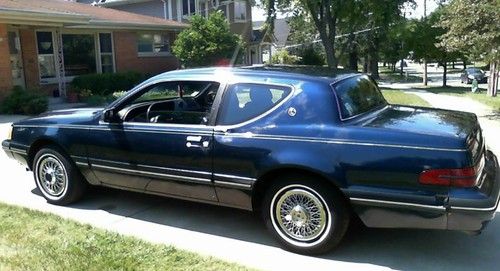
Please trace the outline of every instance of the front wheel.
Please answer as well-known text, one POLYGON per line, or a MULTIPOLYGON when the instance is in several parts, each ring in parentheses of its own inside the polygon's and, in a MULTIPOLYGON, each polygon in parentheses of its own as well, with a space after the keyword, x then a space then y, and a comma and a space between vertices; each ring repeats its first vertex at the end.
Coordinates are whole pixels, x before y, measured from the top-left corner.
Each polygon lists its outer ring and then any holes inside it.
POLYGON ((334 248, 340 242, 346 231, 349 224, 350 215, 345 200, 339 191, 334 188, 327 185, 317 182, 313 179, 305 177, 289 177, 284 180, 276 182, 267 192, 262 210, 264 219, 268 228, 282 245, 283 244, 285 248, 291 251, 303 254, 315 254, 324 253, 334 248))
POLYGON ((80 199, 83 195, 87 187, 87 184, 83 177, 74 164, 56 147, 48 147, 40 149, 35 156, 33 171, 36 184, 39 189, 46 200, 50 203, 58 205, 66 205, 74 202, 80 199))

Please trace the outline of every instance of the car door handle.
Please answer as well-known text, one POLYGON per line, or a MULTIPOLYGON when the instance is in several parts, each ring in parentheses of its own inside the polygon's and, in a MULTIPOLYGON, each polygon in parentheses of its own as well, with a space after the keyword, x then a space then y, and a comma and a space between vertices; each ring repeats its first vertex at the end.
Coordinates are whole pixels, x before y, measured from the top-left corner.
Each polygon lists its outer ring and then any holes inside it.
POLYGON ((209 141, 203 141, 201 144, 189 142, 186 143, 186 147, 191 148, 208 148, 209 146, 209 141))
POLYGON ((202 138, 201 136, 187 136, 186 140, 189 142, 201 142, 202 138))

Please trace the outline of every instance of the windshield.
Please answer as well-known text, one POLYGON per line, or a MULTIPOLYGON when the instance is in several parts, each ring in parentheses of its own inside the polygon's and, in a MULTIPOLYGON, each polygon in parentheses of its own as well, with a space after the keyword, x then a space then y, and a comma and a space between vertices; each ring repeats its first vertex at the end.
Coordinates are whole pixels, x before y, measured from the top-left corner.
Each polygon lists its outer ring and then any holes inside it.
POLYGON ((470 69, 468 69, 468 73, 471 74, 482 74, 483 72, 482 70, 474 68, 470 69))
POLYGON ((337 100, 342 120, 347 119, 380 107, 386 105, 387 103, 375 83, 367 76, 356 76, 341 81, 335 84, 334 88, 337 98, 337 100))

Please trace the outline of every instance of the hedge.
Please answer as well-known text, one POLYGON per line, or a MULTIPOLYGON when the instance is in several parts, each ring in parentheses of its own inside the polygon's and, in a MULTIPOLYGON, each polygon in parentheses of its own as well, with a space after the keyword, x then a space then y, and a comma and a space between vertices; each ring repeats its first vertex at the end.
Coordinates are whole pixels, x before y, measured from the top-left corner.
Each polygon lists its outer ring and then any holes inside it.
POLYGON ((71 87, 77 91, 80 90, 90 90, 93 95, 107 96, 112 94, 118 91, 126 91, 131 89, 138 84, 143 81, 146 77, 140 73, 134 72, 126 72, 124 73, 115 73, 93 74, 84 75, 75 77, 71 83, 71 87))

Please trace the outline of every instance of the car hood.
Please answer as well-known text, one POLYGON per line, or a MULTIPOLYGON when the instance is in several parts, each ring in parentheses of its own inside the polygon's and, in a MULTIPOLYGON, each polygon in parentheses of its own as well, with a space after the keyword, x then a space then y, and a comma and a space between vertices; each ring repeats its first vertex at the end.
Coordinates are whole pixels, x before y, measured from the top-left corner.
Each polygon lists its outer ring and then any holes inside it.
POLYGON ((38 125, 61 124, 87 124, 92 121, 99 117, 103 109, 104 108, 80 108, 78 109, 74 109, 58 110, 46 112, 34 117, 23 120, 14 124, 15 125, 38 125))

